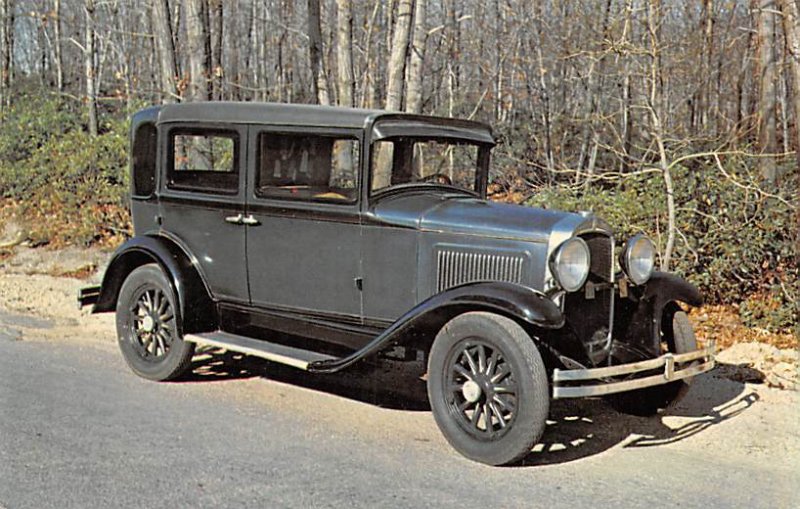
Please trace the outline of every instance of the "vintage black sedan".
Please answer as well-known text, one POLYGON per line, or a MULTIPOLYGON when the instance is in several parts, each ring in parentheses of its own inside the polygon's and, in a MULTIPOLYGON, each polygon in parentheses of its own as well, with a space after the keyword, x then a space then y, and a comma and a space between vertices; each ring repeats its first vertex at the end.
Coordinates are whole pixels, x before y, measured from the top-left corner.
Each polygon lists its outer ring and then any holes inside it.
POLYGON ((486 464, 504 464, 524 458, 543 434, 551 399, 604 396, 619 410, 650 415, 680 398, 692 377, 713 367, 713 344, 699 350, 684 308, 702 304, 697 288, 676 276, 654 270, 656 251, 650 239, 638 234, 617 247, 611 227, 591 213, 574 213, 495 203, 486 199, 493 134, 488 126, 470 121, 369 110, 259 103, 197 103, 148 108, 132 117, 131 204, 135 235, 115 252, 100 286, 82 289, 78 300, 98 312, 115 312, 119 346, 132 371, 148 379, 172 380, 187 372, 197 345, 224 348, 316 373, 339 372, 390 348, 403 348, 426 359, 428 393, 433 415, 445 438, 463 455, 486 464))

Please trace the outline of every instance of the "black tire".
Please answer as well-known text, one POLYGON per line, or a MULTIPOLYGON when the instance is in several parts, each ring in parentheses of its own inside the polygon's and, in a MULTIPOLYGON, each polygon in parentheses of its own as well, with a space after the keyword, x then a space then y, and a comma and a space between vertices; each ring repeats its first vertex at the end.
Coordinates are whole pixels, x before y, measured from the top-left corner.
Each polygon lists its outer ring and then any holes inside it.
POLYGON ((549 388, 545 365, 532 339, 519 324, 505 317, 485 312, 469 312, 453 318, 437 334, 431 350, 428 365, 428 395, 436 423, 447 440, 459 453, 472 460, 491 465, 513 463, 528 454, 544 432, 549 409, 549 388))
POLYGON ((118 342, 125 361, 134 372, 144 378, 156 381, 172 380, 181 376, 190 365, 194 351, 194 344, 185 342, 179 336, 176 324, 178 311, 172 289, 166 276, 157 264, 147 264, 132 271, 123 283, 117 302, 116 319, 118 342))
MULTIPOLYGON (((685 379, 665 384, 609 396, 607 400, 616 410, 628 414, 640 416, 651 416, 674 405, 682 399, 688 391, 692 378, 685 379)), ((662 320, 662 338, 670 352, 678 354, 694 351, 697 347, 694 331, 686 313, 676 306, 669 306, 665 311, 662 320)))

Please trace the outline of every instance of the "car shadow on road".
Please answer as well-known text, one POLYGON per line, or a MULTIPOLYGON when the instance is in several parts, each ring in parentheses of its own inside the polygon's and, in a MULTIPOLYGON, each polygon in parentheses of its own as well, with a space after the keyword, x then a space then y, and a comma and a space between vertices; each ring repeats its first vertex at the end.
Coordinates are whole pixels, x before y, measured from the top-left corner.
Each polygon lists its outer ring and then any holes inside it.
POLYGON ((516 466, 539 466, 565 463, 593 456, 615 447, 633 448, 662 446, 684 440, 740 415, 759 401, 759 396, 740 381, 733 380, 719 374, 724 370, 724 366, 695 378, 691 389, 682 401, 662 413, 651 417, 640 417, 619 413, 601 399, 567 400, 554 401, 551 406, 550 417, 544 436, 529 455, 516 466))
MULTIPOLYGON (((532 467, 565 463, 591 457, 616 447, 633 448, 659 446, 679 442, 736 417, 759 401, 758 394, 746 387, 745 381, 757 381, 760 373, 730 376, 738 371, 736 366, 722 365, 710 372, 696 377, 688 394, 681 402, 664 412, 652 417, 640 417, 619 413, 601 398, 552 401, 545 434, 528 455, 514 467, 532 467)), ((217 350, 206 350, 196 357, 192 372, 182 382, 206 382, 255 378, 275 381, 374 405, 383 408, 409 411, 430 411, 424 378, 425 366, 421 361, 400 361, 383 358, 370 363, 363 362, 341 373, 333 374, 314 374, 240 354, 217 350)))
POLYGON ((383 358, 370 362, 361 362, 340 373, 330 374, 315 374, 256 358, 223 350, 211 349, 202 352, 195 357, 191 373, 182 378, 180 382, 207 382, 254 378, 271 380, 354 400, 389 409, 412 411, 430 411, 427 398, 426 384, 423 378, 425 367, 421 361, 399 361, 383 358))

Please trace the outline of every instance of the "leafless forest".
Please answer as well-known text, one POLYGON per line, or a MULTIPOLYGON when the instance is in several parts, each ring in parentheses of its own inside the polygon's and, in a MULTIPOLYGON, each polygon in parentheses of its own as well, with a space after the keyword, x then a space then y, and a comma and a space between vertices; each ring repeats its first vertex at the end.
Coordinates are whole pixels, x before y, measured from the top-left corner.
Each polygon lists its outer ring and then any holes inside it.
MULTIPOLYGON (((499 199, 541 204, 541 190, 562 189, 581 203, 598 192, 619 189, 629 181, 646 179, 628 210, 646 209, 650 222, 631 220, 627 227, 655 233, 663 267, 681 263, 698 273, 712 269, 720 241, 736 246, 741 228, 772 228, 750 263, 760 273, 754 286, 736 282, 754 279, 753 270, 741 272, 734 265, 723 277, 734 289, 778 292, 780 306, 797 306, 797 296, 786 274, 796 274, 797 157, 800 140, 800 25, 796 0, 385 0, 373 2, 346 0, 0 0, 0 104, 9 109, 23 90, 39 90, 80 106, 87 135, 102 133, 104 119, 153 103, 208 100, 274 101, 379 108, 470 118, 493 124, 498 139, 491 190, 499 199), (701 188, 697 174, 706 182, 722 182, 729 191, 701 188), (771 206, 781 210, 779 219, 758 215, 771 206), (747 206, 726 213, 728 201, 747 206)), ((741 255, 734 249, 724 255, 732 266, 741 255)))
MULTIPOLYGON (((1 0, 2 92, 5 102, 15 81, 35 82, 86 104, 92 132, 96 129, 96 104, 191 100, 256 100, 350 105, 476 118, 498 126, 499 131, 523 131, 527 139, 526 161, 539 168, 543 179, 558 171, 574 171, 579 179, 598 173, 629 170, 644 161, 657 162, 688 146, 724 151, 735 149, 766 155, 787 154, 797 149, 800 69, 798 7, 793 0, 540 0, 389 0, 378 2, 343 0, 264 0, 249 2, 213 0, 1 0)), ((779 178, 774 157, 761 157, 759 166, 766 180, 779 178)))

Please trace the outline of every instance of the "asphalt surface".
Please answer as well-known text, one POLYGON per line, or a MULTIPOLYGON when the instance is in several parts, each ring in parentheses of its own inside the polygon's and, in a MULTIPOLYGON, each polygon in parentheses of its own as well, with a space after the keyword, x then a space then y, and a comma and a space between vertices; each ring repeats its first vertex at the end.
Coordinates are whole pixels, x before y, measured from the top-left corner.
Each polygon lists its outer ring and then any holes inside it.
MULTIPOLYGON (((309 380, 306 374, 247 359, 242 364, 222 356, 201 362, 192 382, 158 384, 138 378, 127 369, 113 342, 16 340, 8 333, 0 335, 0 508, 213 507, 571 507, 800 507, 797 472, 782 462, 746 461, 726 455, 726 445, 695 438, 720 422, 706 419, 703 425, 672 432, 653 420, 625 420, 619 429, 598 403, 588 402, 588 410, 577 411, 571 406, 555 406, 544 447, 521 466, 493 468, 470 462, 451 450, 439 433, 416 385, 385 371, 372 382, 358 374, 337 384, 329 379, 309 380), (674 444, 696 440, 697 447, 674 444)), ((732 394, 725 396, 746 409, 753 401, 732 394)))

